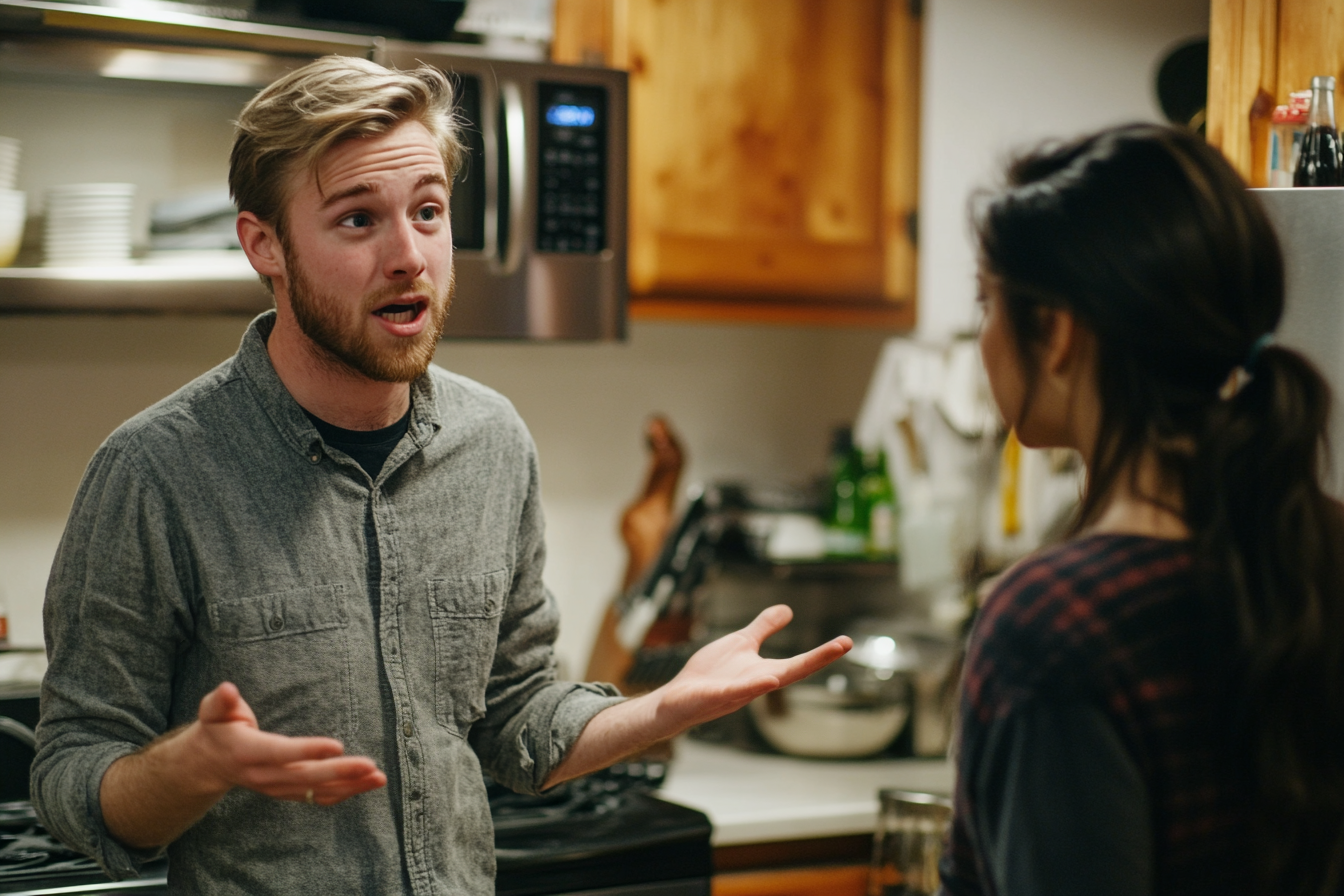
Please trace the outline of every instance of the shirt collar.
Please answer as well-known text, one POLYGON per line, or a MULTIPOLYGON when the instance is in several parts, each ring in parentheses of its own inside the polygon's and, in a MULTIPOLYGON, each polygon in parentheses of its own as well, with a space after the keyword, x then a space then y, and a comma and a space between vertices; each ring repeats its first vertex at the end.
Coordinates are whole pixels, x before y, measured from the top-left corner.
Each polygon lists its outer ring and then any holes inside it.
MULTIPOLYGON (((250 385, 258 401, 288 444, 310 460, 321 458, 322 442, 316 429, 280 379, 269 357, 266 343, 276 323, 276 313, 273 309, 263 313, 253 320, 244 335, 234 365, 250 385)), ((410 384, 411 420, 408 433, 420 447, 424 447, 442 426, 442 421, 433 378, 425 372, 410 384)))

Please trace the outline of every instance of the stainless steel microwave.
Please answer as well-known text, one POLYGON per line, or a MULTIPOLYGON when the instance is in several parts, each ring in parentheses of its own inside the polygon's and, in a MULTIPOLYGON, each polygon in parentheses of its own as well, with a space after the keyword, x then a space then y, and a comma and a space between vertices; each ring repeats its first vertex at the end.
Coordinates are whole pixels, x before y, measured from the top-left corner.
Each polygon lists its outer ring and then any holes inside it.
POLYGON ((628 287, 626 270, 627 142, 627 74, 620 71, 425 53, 389 46, 386 62, 402 69, 421 62, 441 68, 454 80, 469 155, 455 182, 451 202, 457 286, 446 335, 471 338, 502 337, 600 339, 623 338, 628 287))

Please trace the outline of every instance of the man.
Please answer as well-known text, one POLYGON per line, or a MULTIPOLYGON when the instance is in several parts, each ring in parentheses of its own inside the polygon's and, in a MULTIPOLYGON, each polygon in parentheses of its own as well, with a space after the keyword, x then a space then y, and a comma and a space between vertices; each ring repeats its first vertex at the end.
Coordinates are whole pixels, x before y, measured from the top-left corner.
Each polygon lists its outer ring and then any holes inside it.
POLYGON ((166 847, 175 890, 204 893, 491 893, 493 888, 492 830, 480 771, 519 791, 534 792, 598 768, 817 669, 849 649, 843 638, 788 661, 761 660, 759 643, 789 620, 787 608, 773 607, 746 629, 703 648, 672 683, 650 694, 623 702, 609 686, 556 682, 552 650, 558 615, 541 579, 544 548, 534 445, 508 402, 484 387, 430 365, 453 291, 449 187, 460 158, 447 80, 429 68, 401 74, 361 60, 329 57, 290 74, 259 94, 242 112, 229 170, 243 250, 273 291, 276 309, 252 322, 236 356, 121 426, 97 452, 81 485, 51 576, 44 613, 50 662, 31 784, 46 826, 120 878, 166 847))

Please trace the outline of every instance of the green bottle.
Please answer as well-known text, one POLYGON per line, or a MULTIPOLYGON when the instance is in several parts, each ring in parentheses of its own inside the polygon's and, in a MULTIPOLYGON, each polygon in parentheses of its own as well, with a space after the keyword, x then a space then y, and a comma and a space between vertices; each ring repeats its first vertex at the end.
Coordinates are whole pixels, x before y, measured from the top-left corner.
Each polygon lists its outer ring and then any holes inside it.
POLYGON ((866 513, 866 554, 875 559, 895 558, 897 552, 897 531, 898 509, 895 490, 887 469, 885 452, 880 449, 875 452, 866 452, 863 456, 863 470, 859 483, 860 504, 866 513))
POLYGON ((866 554, 868 513, 862 499, 860 481, 863 475, 862 455, 854 448, 851 430, 847 427, 839 427, 834 430, 830 455, 830 491, 825 526, 825 546, 827 555, 838 557, 858 557, 866 554))

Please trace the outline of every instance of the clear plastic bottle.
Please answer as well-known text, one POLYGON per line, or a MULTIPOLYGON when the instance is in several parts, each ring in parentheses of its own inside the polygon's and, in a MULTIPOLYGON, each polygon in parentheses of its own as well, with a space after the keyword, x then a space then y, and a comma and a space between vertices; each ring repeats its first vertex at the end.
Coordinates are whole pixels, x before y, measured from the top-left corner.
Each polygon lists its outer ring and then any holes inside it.
POLYGON ((1312 98, 1307 129, 1303 140, 1293 181, 1295 187, 1319 187, 1344 185, 1344 161, 1341 157, 1340 138, 1335 124, 1334 105, 1335 78, 1331 76, 1317 76, 1312 79, 1312 98))

